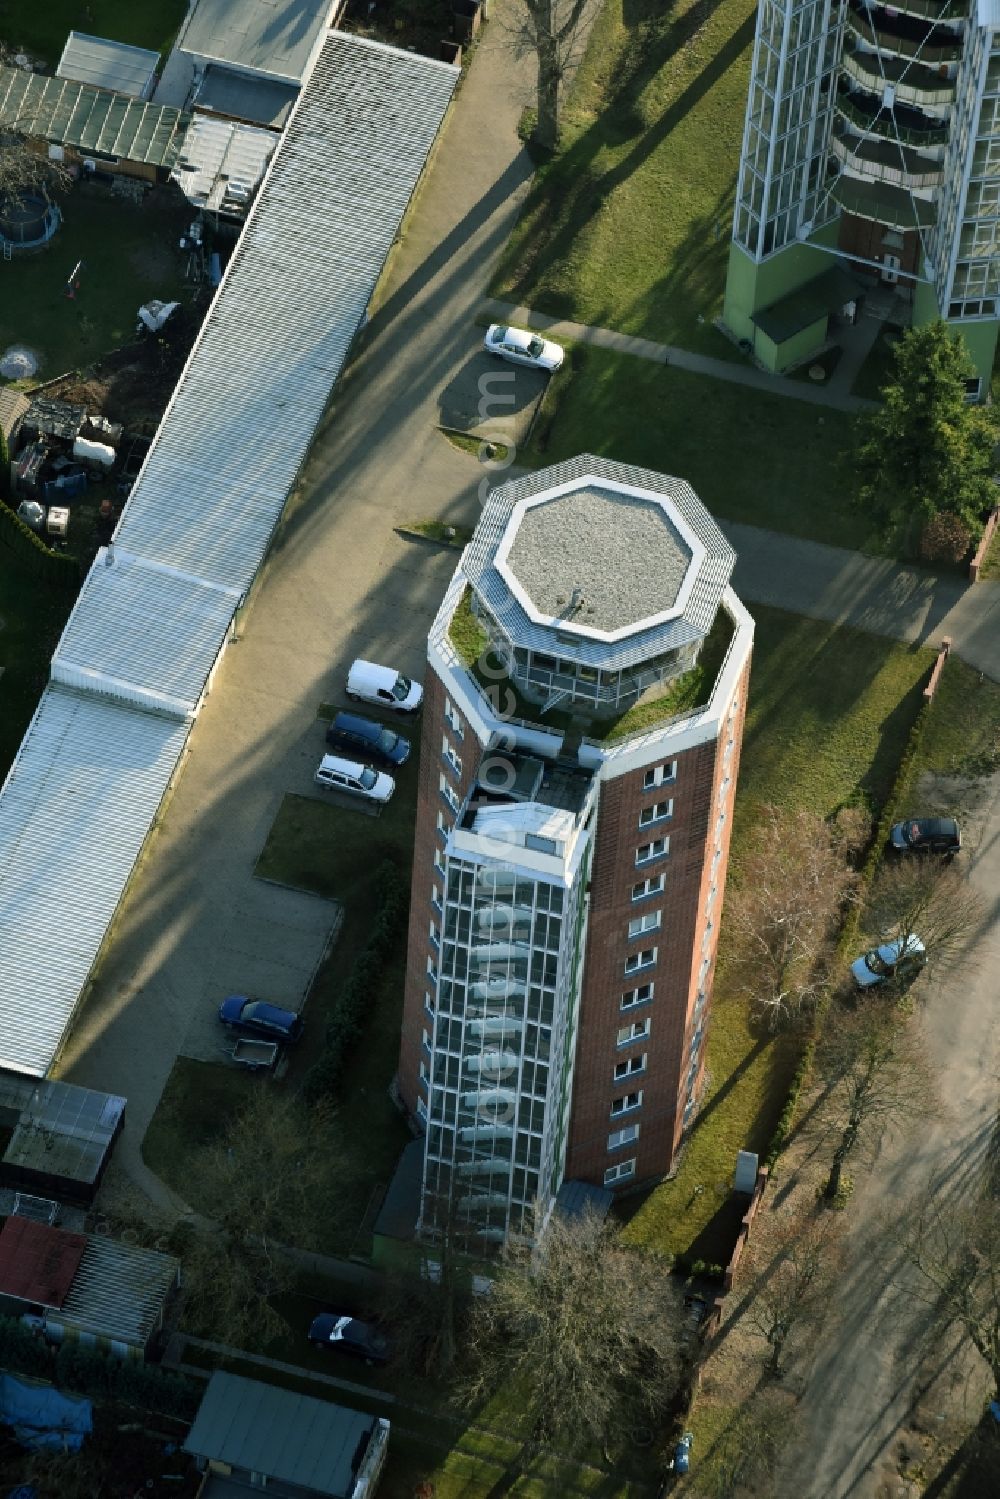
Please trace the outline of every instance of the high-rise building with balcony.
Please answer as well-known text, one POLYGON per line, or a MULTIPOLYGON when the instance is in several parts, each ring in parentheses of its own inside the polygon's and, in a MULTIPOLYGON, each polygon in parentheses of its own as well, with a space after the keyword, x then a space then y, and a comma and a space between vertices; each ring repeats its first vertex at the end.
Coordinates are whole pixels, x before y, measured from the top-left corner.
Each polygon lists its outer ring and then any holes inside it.
POLYGON ((617 1191, 668 1173, 699 1097, 751 655, 753 623, 729 586, 735 553, 686 482, 587 455, 504 485, 491 494, 430 631, 399 1086, 404 1102, 425 1134, 419 1230, 432 1239, 443 1223, 480 1251, 543 1222, 565 1178, 617 1191))
POLYGON ((859 297, 879 283, 895 288, 919 324, 941 315, 961 331, 980 378, 972 396, 988 388, 1000 311, 1000 5, 994 0, 800 0, 762 0, 758 14, 724 311, 727 327, 770 369, 782 370, 806 358, 827 340, 830 317, 852 316, 859 297))

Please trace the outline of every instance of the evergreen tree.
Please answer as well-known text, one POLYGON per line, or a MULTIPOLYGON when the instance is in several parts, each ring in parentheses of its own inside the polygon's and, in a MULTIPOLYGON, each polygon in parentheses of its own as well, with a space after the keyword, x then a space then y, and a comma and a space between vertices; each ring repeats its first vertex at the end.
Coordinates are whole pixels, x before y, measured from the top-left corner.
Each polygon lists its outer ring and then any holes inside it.
POLYGON ((940 320, 906 331, 895 348, 893 372, 883 390, 882 408, 861 417, 857 461, 857 501, 886 532, 901 528, 915 547, 926 523, 939 513, 954 515, 973 536, 981 534, 982 512, 996 502, 997 488, 992 479, 997 429, 992 409, 967 403, 966 383, 976 372, 961 340, 940 320))

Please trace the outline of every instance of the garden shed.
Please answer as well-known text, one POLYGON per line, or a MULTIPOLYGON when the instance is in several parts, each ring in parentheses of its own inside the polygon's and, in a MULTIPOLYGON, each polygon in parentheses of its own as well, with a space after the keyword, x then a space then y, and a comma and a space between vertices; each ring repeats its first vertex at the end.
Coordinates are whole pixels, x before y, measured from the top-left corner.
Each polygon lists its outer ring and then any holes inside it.
POLYGON ((83 83, 142 100, 150 99, 155 87, 159 53, 71 29, 55 72, 56 77, 83 83))

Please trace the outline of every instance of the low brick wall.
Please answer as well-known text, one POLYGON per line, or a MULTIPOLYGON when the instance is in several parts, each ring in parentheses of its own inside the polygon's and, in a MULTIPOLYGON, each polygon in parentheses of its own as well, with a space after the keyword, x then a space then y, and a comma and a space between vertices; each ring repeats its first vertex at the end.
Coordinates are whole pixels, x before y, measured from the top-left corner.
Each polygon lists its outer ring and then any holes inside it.
POLYGON ((733 1289, 736 1271, 749 1238, 753 1221, 758 1211, 769 1177, 768 1166, 760 1166, 753 1190, 747 1205, 730 1259, 723 1273, 722 1292, 714 1300, 702 1327, 704 1339, 709 1339, 718 1329, 721 1322, 725 1296, 733 1289))
POLYGON ((943 637, 938 648, 938 656, 933 668, 927 685, 923 691, 923 699, 928 702, 932 700, 936 693, 945 662, 952 648, 952 641, 950 637, 943 637))
POLYGON ((1000 507, 995 507, 992 512, 986 524, 983 535, 974 555, 969 564, 969 580, 974 583, 978 581, 987 551, 1000 523, 1000 507))

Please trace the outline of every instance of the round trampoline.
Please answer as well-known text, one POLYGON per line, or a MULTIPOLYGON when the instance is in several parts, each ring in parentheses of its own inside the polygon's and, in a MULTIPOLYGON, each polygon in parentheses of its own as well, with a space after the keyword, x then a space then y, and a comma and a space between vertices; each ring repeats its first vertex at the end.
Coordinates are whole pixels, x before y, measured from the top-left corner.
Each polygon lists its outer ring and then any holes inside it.
POLYGON ((16 203, 9 200, 0 203, 0 240, 14 252, 37 249, 46 245, 58 230, 61 215, 59 209, 40 192, 27 192, 16 203))

